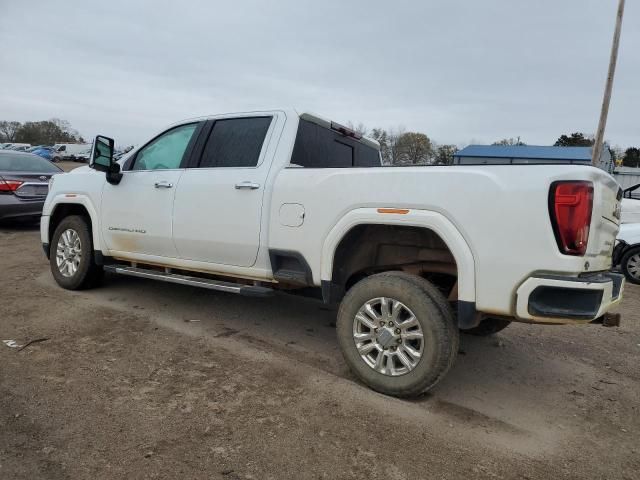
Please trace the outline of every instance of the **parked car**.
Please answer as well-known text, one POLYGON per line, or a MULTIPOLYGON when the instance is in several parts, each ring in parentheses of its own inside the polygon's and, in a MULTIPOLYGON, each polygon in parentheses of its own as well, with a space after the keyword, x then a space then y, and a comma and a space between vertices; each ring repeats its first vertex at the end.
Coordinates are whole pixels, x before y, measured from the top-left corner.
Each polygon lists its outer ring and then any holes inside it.
POLYGON ((3 149, 5 149, 11 146, 13 144, 10 142, 6 142, 4 143, 0 143, 0 150, 3 149))
POLYGON ((621 206, 622 214, 622 223, 640 223, 640 183, 624 190, 621 206))
POLYGON ((46 160, 53 161, 54 156, 54 152, 53 147, 38 147, 38 148, 32 151, 31 153, 32 153, 46 159, 46 160))
POLYGON ((44 145, 38 145, 30 147, 26 150, 24 150, 28 153, 32 153, 36 150, 44 148, 52 148, 52 147, 44 145))
POLYGON ((81 152, 75 154, 73 158, 73 161, 77 162, 81 162, 88 163, 91 155, 91 149, 88 149, 81 152))
POLYGON ((576 164, 473 165, 382 167, 378 143, 332 121, 291 110, 223 115, 181 122, 163 131, 117 163, 114 159, 114 140, 97 136, 90 165, 54 178, 41 220, 41 239, 56 283, 71 291, 96 285, 103 271, 251 296, 265 296, 277 291, 317 295, 330 304, 339 304, 336 334, 346 362, 361 381, 386 395, 413 396, 430 389, 444 377, 458 355, 459 329, 481 336, 501 331, 513 321, 544 324, 585 324, 598 320, 621 299, 625 276, 610 272, 612 249, 619 227, 619 186, 611 176, 597 168, 576 164))
POLYGON ((62 173, 61 169, 37 155, 12 151, 0 151, 0 220, 29 218, 34 220, 39 218, 48 192, 48 184, 53 175, 62 173))
POLYGON ((23 143, 14 143, 7 149, 15 151, 23 152, 31 148, 31 144, 23 143))
POLYGON ((616 245, 613 256, 613 266, 618 267, 630 282, 636 284, 640 284, 640 223, 626 223, 621 226, 617 239, 616 245))
POLYGON ((77 155, 87 150, 91 149, 91 144, 60 143, 54 145, 54 163, 62 160, 69 161, 75 161, 77 155))

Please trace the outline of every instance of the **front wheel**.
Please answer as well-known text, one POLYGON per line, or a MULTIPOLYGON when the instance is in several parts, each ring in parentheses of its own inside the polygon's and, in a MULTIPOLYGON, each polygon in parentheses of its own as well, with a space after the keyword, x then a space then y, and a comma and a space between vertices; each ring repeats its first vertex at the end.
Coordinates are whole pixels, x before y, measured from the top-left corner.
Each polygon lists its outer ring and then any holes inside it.
POLYGON ((459 334, 450 306, 439 290, 423 278, 399 272, 387 272, 368 277, 354 285, 345 296, 339 308, 337 323, 338 338, 344 358, 356 376, 371 388, 382 393, 402 397, 416 396, 430 389, 443 378, 453 364, 458 352, 459 334))
POLYGON ((96 285, 102 277, 103 269, 94 262, 91 233, 87 222, 82 216, 70 216, 63 219, 57 227, 51 239, 50 266, 54 278, 61 287, 71 290, 77 290, 89 288, 96 285))

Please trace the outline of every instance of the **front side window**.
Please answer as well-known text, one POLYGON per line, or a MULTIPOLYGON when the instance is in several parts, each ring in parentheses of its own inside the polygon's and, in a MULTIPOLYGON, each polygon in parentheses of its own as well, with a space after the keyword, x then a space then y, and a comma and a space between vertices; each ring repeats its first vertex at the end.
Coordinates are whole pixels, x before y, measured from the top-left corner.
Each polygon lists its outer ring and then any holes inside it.
POLYGON ((197 127, 197 123, 177 127, 163 134, 141 149, 136 156, 133 165, 132 170, 146 170, 175 169, 180 168, 184 154, 197 127))
POLYGON ((200 168, 223 167, 255 167, 258 163, 263 143, 273 117, 254 117, 252 118, 240 118, 216 120, 213 127, 203 153, 200 164, 200 168))

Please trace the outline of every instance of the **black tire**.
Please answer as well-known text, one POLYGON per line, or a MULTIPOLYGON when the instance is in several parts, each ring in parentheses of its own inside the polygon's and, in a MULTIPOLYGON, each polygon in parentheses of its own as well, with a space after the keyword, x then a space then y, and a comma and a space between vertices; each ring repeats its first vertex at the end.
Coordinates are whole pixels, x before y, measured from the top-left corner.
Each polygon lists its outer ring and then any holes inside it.
POLYGON ((99 284, 103 276, 103 268, 95 263, 91 232, 87 221, 83 216, 67 216, 59 223, 51 239, 50 248, 50 267, 54 278, 59 285, 64 288, 70 290, 80 290, 94 287, 99 284), (57 264, 57 248, 61 235, 68 230, 73 230, 79 235, 80 243, 81 257, 77 269, 73 275, 69 276, 65 276, 61 271, 57 264))
POLYGON ((59 163, 60 161, 60 157, 54 157, 52 161, 54 162, 52 163, 59 163))
POLYGON ((425 392, 437 384, 449 370, 457 357, 459 341, 459 333, 450 305, 437 288, 423 278, 401 272, 386 272, 368 277, 355 284, 347 293, 340 306, 336 323, 338 339, 345 360, 356 376, 369 387, 379 392, 399 397, 411 397, 425 392), (424 335, 424 350, 416 366, 406 373, 396 376, 387 375, 377 371, 365 362, 358 351, 353 337, 354 319, 360 308, 367 302, 377 297, 388 297, 399 301, 408 307, 417 319, 424 335))
POLYGON ((639 246, 628 249, 624 254, 621 260, 620 265, 622 271, 628 281, 633 284, 640 285, 640 272, 635 265, 629 265, 633 260, 634 264, 637 260, 636 256, 640 256, 640 246, 639 246))
POLYGON ((512 323, 510 320, 495 318, 486 318, 481 321, 479 325, 473 328, 462 330, 463 333, 476 336, 487 336, 492 335, 501 331, 508 327, 512 323))

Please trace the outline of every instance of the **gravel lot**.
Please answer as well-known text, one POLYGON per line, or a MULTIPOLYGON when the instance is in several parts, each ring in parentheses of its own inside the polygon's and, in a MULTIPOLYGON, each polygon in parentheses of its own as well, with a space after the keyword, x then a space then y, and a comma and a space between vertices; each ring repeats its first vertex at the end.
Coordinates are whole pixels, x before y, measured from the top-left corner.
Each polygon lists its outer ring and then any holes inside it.
POLYGON ((0 343, 0 479, 121 479, 144 478, 269 479, 367 478, 371 479, 556 478, 639 479, 640 463, 640 288, 628 284, 622 308, 623 324, 620 328, 514 325, 492 338, 463 337, 459 357, 454 369, 433 393, 411 402, 385 397, 360 386, 345 367, 335 341, 334 312, 313 301, 281 295, 268 299, 256 299, 124 277, 108 277, 103 288, 84 292, 68 292, 57 287, 50 276, 36 227, 0 225, 0 340, 13 339, 22 344, 32 339, 47 338, 20 351, 0 343))

